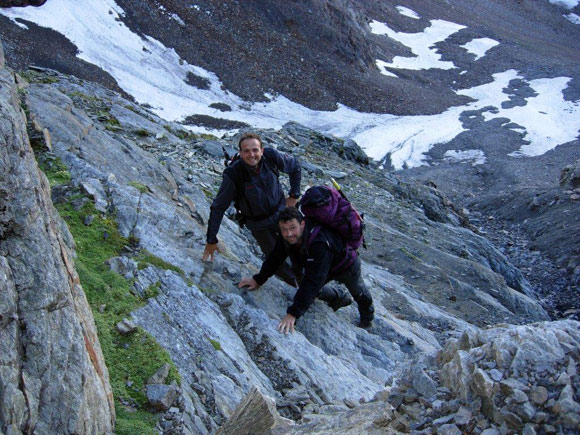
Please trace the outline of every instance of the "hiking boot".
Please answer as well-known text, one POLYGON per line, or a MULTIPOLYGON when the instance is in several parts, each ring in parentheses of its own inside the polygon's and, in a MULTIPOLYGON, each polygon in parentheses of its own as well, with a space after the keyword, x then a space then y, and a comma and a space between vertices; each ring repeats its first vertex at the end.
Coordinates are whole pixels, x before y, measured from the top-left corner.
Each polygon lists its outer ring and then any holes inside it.
POLYGON ((371 305, 366 309, 361 309, 359 305, 360 320, 358 326, 366 329, 371 327, 372 326, 372 322, 374 318, 374 307, 375 306, 371 305))
POLYGON ((357 326, 364 329, 370 329, 372 326, 372 319, 363 319, 361 318, 357 326))

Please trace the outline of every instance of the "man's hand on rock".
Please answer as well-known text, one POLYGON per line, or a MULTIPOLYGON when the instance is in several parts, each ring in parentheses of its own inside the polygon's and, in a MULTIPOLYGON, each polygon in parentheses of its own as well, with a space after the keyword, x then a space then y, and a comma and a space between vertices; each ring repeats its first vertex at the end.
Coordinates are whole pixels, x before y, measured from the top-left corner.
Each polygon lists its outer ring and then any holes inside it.
POLYGON ((278 327, 278 329, 281 333, 288 334, 288 332, 293 333, 295 329, 295 325, 296 317, 290 314, 287 314, 281 322, 278 327))
POLYGON ((250 290, 256 290, 259 286, 259 284, 252 278, 244 278, 239 282, 238 287, 240 288, 247 287, 249 291, 250 290))
POLYGON ((214 258, 214 254, 217 250, 218 253, 222 252, 218 245, 218 243, 206 243, 202 257, 202 261, 207 261, 209 258, 209 261, 213 262, 214 258))

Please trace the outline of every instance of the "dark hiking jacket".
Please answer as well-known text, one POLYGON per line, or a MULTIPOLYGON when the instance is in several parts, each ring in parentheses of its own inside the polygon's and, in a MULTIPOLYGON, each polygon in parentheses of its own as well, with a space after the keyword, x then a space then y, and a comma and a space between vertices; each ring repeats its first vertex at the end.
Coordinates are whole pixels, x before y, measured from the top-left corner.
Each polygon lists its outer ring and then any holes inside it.
POLYGON ((245 218, 247 227, 251 230, 262 229, 276 224, 278 212, 285 207, 285 195, 278 179, 279 171, 288 173, 290 181, 290 193, 298 196, 300 192, 301 170, 299 162, 296 158, 279 152, 271 148, 264 148, 264 152, 257 172, 252 169, 240 158, 224 170, 221 186, 211 206, 207 234, 207 243, 217 243, 217 235, 224 214, 233 201, 237 200, 238 206, 241 213, 245 218))
MULTIPOLYGON (((332 279, 331 270, 344 259, 344 242, 338 234, 329 228, 322 227, 312 242, 308 246, 308 237, 315 225, 307 221, 301 244, 297 245, 290 245, 279 235, 274 248, 263 263, 259 273, 252 277, 260 285, 264 284, 275 273, 277 269, 285 260, 289 256, 294 267, 299 267, 303 269, 303 278, 295 295, 293 303, 286 312, 298 318, 305 313, 318 295, 323 285, 332 279)), ((344 271, 339 269, 336 274, 344 271)))

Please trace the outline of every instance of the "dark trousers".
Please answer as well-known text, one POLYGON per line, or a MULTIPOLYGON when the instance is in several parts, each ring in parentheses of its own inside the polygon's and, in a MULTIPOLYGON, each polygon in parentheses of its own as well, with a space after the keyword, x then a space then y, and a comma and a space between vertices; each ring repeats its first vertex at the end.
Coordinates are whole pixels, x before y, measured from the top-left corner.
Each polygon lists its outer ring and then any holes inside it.
MULTIPOLYGON (((372 297, 362 278, 361 271, 361 260, 357 257, 354 263, 347 269, 335 275, 329 276, 327 282, 332 281, 336 281, 345 285, 349 291, 352 297, 357 303, 360 316, 362 321, 371 321, 374 317, 374 310, 372 297)), ((317 297, 326 302, 331 306, 337 306, 338 301, 347 296, 342 291, 326 283, 321 289, 317 297)))
MULTIPOLYGON (((277 233, 277 226, 273 226, 263 229, 250 231, 257 242, 266 257, 273 250, 276 243, 277 233)), ((287 262, 284 262, 277 270, 275 275, 290 285, 296 287, 296 277, 287 262)))

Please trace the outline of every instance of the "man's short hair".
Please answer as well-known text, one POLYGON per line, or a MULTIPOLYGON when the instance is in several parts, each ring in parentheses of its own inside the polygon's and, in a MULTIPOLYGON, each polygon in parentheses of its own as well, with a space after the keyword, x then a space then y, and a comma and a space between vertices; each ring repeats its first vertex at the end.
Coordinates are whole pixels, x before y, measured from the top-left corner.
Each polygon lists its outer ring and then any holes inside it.
POLYGON ((259 141, 261 149, 262 147, 263 149, 263 145, 261 137, 257 134, 253 133, 244 133, 239 140, 238 145, 238 146, 241 151, 241 146, 242 142, 248 139, 256 139, 259 141))
POLYGON ((299 223, 303 221, 304 218, 302 213, 297 208, 289 206, 282 210, 278 216, 278 223, 283 222, 287 222, 296 219, 299 223))

